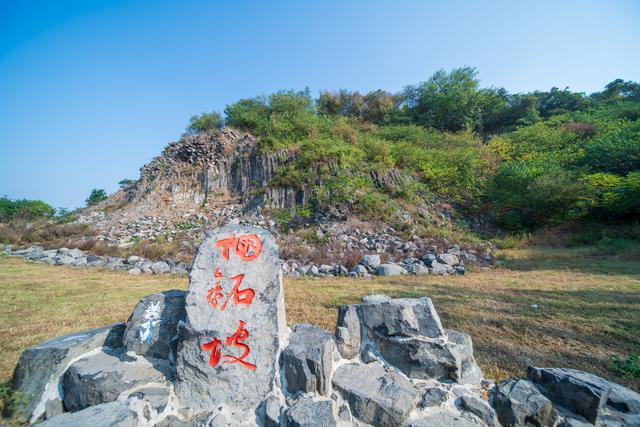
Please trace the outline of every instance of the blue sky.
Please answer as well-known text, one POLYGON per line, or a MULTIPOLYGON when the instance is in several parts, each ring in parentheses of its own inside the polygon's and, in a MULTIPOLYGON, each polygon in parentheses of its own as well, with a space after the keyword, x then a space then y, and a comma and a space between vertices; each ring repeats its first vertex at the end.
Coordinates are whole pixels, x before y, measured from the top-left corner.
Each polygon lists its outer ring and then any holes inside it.
POLYGON ((57 207, 80 207, 92 188, 116 189, 118 180, 138 177, 138 168, 160 153, 165 144, 180 137, 192 113, 221 109, 234 100, 284 89, 310 88, 315 96, 320 90, 345 88, 364 91, 380 88, 396 92, 406 85, 426 80, 434 71, 468 65, 477 67, 483 86, 502 86, 514 93, 568 86, 573 90, 594 92, 616 78, 640 81, 640 1, 373 1, 99 1, 93 0, 36 2, 0 0, 0 194, 15 198, 42 199, 57 207))

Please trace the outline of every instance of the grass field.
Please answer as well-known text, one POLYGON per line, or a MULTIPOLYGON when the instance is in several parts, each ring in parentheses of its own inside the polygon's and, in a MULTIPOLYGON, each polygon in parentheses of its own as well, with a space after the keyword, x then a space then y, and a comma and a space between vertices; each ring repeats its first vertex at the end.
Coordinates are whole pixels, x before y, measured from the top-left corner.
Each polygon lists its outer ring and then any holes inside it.
MULTIPOLYGON (((640 354, 640 261, 637 254, 601 256, 592 248, 568 250, 513 250, 503 252, 503 267, 456 277, 412 276, 364 279, 290 279, 285 281, 287 318, 290 324, 302 322, 314 323, 333 331, 338 305, 359 301, 366 294, 382 293, 397 297, 431 296, 446 327, 465 331, 473 337, 476 357, 486 376, 499 380, 508 376, 521 375, 527 365, 562 366, 587 370, 640 390, 640 379, 618 374, 610 369, 612 355, 627 356, 640 354)), ((8 380, 21 351, 46 338, 126 320, 139 298, 147 294, 166 289, 187 287, 187 277, 135 275, 123 273, 38 265, 14 258, 0 257, 0 382, 8 380)))

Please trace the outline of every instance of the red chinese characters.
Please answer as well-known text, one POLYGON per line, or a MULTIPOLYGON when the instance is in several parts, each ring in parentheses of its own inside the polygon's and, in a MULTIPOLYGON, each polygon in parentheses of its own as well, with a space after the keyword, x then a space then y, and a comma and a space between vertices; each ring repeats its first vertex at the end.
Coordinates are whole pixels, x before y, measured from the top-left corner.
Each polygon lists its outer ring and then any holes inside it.
MULTIPOLYGON (((241 355, 228 354, 222 355, 223 341, 215 337, 201 346, 202 350, 209 353, 209 366, 214 367, 218 366, 223 357, 223 364, 236 364, 250 370, 256 370, 256 365, 245 360, 250 354, 250 347, 245 342, 250 335, 244 320, 239 320, 239 324, 235 332, 224 340, 224 346, 228 349, 234 349, 241 351, 241 355)), ((227 281, 219 266, 213 271, 214 284, 207 292, 206 299, 210 306, 215 310, 225 311, 230 301, 236 306, 250 306, 255 295, 255 291, 249 287, 242 287, 245 276, 243 272, 227 278, 233 285, 230 292, 226 293, 223 285, 227 281)), ((257 235, 240 235, 218 240, 214 246, 221 249, 221 255, 225 262, 229 260, 231 251, 245 261, 255 260, 259 255, 262 249, 262 243, 257 235)), ((232 286, 228 284, 227 289, 232 286)))
POLYGON ((262 243, 257 235, 244 235, 240 236, 234 236, 219 240, 215 243, 215 247, 221 248, 221 255, 225 260, 229 260, 230 250, 233 249, 234 253, 242 259, 242 260, 249 261, 253 260, 259 256, 262 248, 262 243))
MULTIPOLYGON (((229 280, 234 283, 233 288, 220 307, 220 311, 225 311, 230 300, 236 305, 250 305, 256 292, 250 288, 241 289, 242 282, 244 278, 244 274, 241 273, 230 278, 229 280)), ((212 308, 217 309, 221 300, 225 297, 221 283, 223 280, 217 280, 214 286, 208 290, 206 298, 212 308)), ((219 268, 216 268, 214 274, 214 278, 223 279, 222 275, 219 268)))
MULTIPOLYGON (((245 359, 250 353, 250 347, 243 342, 249 337, 249 331, 244 327, 246 323, 240 319, 238 327, 233 335, 226 337, 225 344, 228 347, 234 347, 242 350, 242 354, 239 356, 235 356, 231 354, 226 354, 222 357, 229 360, 224 360, 223 363, 228 364, 238 363, 243 367, 250 370, 255 370, 257 366, 245 360, 245 359)), ((219 364, 221 356, 221 341, 214 337, 211 341, 202 345, 203 351, 210 352, 209 363, 211 367, 215 367, 219 364)))

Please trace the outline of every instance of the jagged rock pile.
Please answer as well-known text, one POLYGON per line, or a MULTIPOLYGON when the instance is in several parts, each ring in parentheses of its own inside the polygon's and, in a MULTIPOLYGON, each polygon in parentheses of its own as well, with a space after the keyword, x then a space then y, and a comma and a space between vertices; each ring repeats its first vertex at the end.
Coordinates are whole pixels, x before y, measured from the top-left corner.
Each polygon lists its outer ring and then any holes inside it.
POLYGON ((45 419, 42 426, 233 426, 237 425, 292 426, 634 426, 640 423, 640 394, 585 372, 555 368, 530 368, 526 379, 511 379, 495 386, 484 378, 474 359, 471 338, 462 332, 444 329, 430 299, 394 299, 379 295, 365 297, 361 303, 340 307, 335 335, 312 325, 302 324, 286 328, 280 266, 275 244, 266 231, 244 227, 226 227, 208 234, 194 261, 188 292, 170 291, 148 296, 139 301, 127 323, 49 340, 23 352, 13 378, 13 388, 27 396, 19 412, 33 423, 45 419))
MULTIPOLYGON (((431 251, 419 258, 407 257, 398 262, 387 261, 383 263, 379 254, 364 255, 356 266, 350 269, 341 264, 325 264, 317 265, 310 263, 302 265, 295 260, 288 260, 283 265, 284 274, 291 277, 329 277, 338 276, 361 277, 369 277, 373 275, 388 276, 408 274, 419 275, 430 274, 434 275, 465 274, 465 261, 476 263, 479 259, 470 251, 463 251, 455 245, 439 255, 431 251)), ((131 274, 161 274, 165 273, 184 274, 188 273, 188 266, 184 263, 169 259, 153 261, 134 255, 125 258, 106 256, 89 255, 77 248, 72 249, 64 248, 46 250, 40 246, 33 246, 23 249, 13 250, 11 244, 3 247, 3 252, 11 256, 23 257, 32 261, 52 265, 62 265, 80 267, 100 268, 123 271, 127 271, 131 274)))
POLYGON ((12 250, 11 246, 6 246, 3 251, 10 256, 16 256, 28 259, 35 262, 52 265, 62 265, 76 267, 99 268, 122 271, 126 271, 130 274, 139 274, 143 273, 152 274, 162 274, 166 273, 181 274, 187 274, 189 266, 182 262, 175 262, 171 260, 161 261, 153 261, 134 255, 125 258, 104 256, 89 255, 76 248, 72 249, 64 248, 45 250, 40 246, 32 246, 25 249, 17 250, 12 250))

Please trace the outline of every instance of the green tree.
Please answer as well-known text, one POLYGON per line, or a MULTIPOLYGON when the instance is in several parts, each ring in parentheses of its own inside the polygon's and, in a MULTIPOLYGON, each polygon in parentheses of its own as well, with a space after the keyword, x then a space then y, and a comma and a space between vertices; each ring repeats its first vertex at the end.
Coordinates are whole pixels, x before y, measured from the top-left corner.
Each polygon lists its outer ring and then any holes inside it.
POLYGON ((591 106, 592 102, 584 93, 572 92, 567 89, 561 90, 554 86, 549 92, 543 92, 537 91, 532 94, 536 99, 536 106, 541 116, 546 118, 555 115, 563 114, 569 112, 588 109, 591 106))
POLYGON ((124 189, 129 187, 135 183, 135 181, 130 179, 124 179, 120 181, 119 180, 118 184, 121 189, 124 189))
POLYGON ((214 131, 224 126, 224 121, 222 117, 219 113, 215 112, 209 112, 207 113, 202 113, 199 115, 195 115, 191 117, 189 124, 186 129, 187 134, 197 134, 201 133, 214 131))
POLYGON ((403 97, 406 106, 415 123, 428 127, 433 127, 442 131, 458 131, 470 129, 477 123, 479 116, 479 105, 480 99, 479 82, 475 68, 469 67, 455 69, 448 73, 443 70, 438 71, 427 81, 414 86, 409 86, 405 89, 403 97))
POLYGON ((14 199, 16 200, 10 199, 5 196, 0 198, 0 221, 6 222, 18 218, 23 218, 31 220, 41 218, 49 218, 53 216, 56 210, 48 204, 40 200, 14 199))
POLYGON ((101 202, 106 200, 108 197, 106 191, 103 189, 93 189, 90 194, 88 198, 86 199, 86 203, 87 207, 89 207, 97 204, 101 202))

